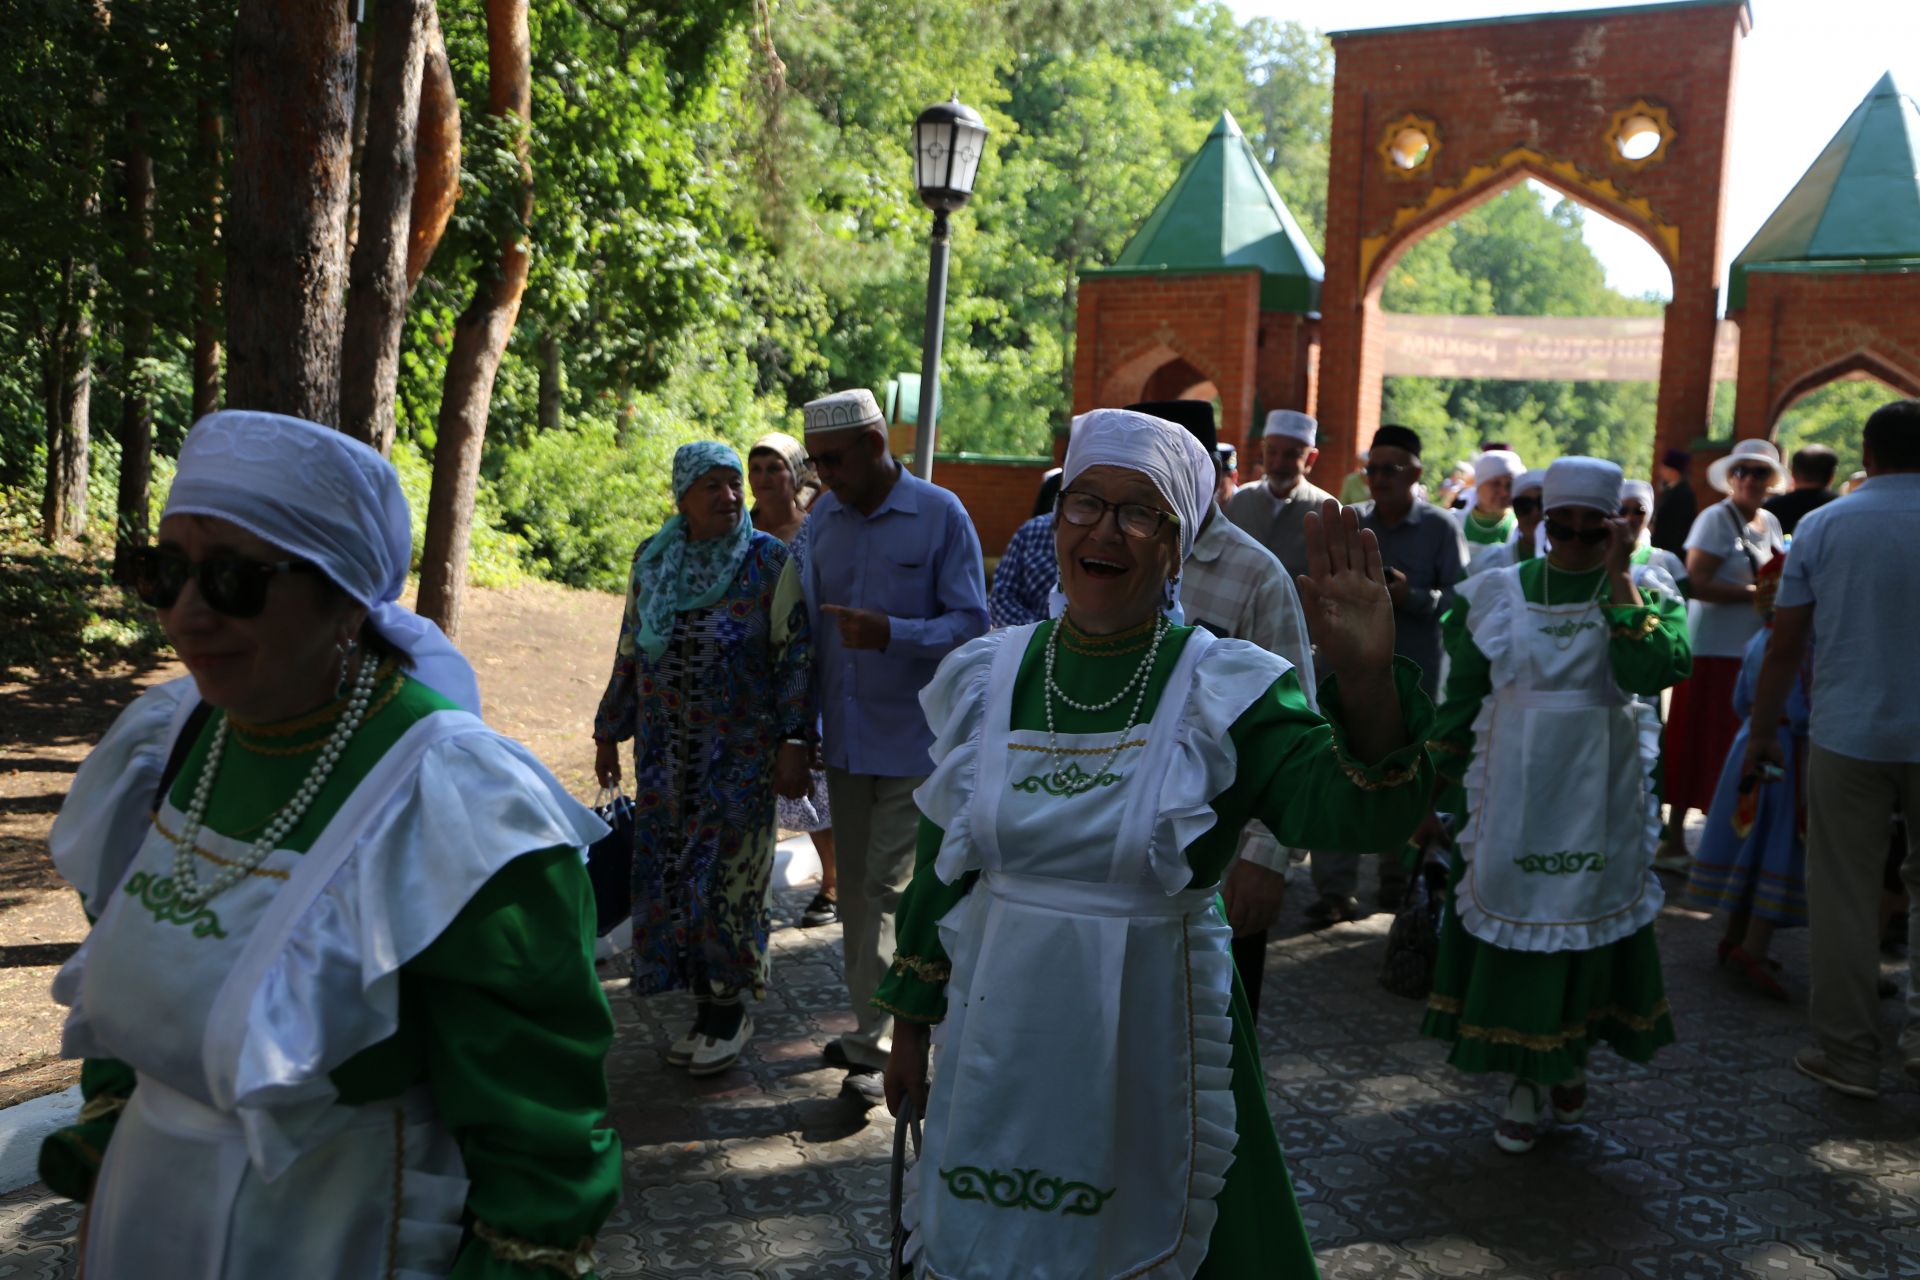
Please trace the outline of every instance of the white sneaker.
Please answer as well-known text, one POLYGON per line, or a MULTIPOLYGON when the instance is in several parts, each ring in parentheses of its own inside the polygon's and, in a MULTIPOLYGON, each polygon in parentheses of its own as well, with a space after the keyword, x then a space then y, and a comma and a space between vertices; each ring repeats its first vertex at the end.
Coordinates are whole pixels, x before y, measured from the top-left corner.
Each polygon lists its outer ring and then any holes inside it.
POLYGON ((703 1038, 695 1029, 690 1029, 686 1034, 671 1043, 665 1052, 665 1060, 668 1065, 676 1067, 687 1067, 692 1060, 703 1038))
POLYGON ((699 1077, 720 1074, 735 1065, 751 1035, 754 1026, 751 1016, 744 1014, 734 1037, 724 1040, 708 1035, 701 1037, 688 1065, 689 1076, 699 1077))

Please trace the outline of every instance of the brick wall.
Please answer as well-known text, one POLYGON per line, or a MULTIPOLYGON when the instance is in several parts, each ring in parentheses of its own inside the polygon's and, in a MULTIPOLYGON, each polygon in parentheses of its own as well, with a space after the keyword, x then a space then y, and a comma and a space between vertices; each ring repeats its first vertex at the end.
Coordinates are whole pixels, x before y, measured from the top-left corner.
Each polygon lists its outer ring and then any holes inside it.
POLYGON ((1751 272, 1744 311, 1729 316, 1740 326, 1740 354, 1734 429, 1735 439, 1771 437, 1780 414, 1798 399, 1846 373, 1866 372, 1911 396, 1920 397, 1920 273, 1751 272))
POLYGON ((1690 443, 1709 418, 1714 323, 1724 256, 1721 231, 1732 79, 1748 10, 1737 0, 1725 4, 1671 7, 1341 35, 1334 42, 1336 56, 1319 397, 1322 440, 1331 471, 1342 472, 1379 422, 1382 343, 1378 313, 1379 287, 1395 259, 1420 237, 1527 177, 1536 177, 1643 234, 1674 272, 1674 303, 1668 308, 1655 449, 1690 443), (1607 136, 1616 114, 1639 100, 1666 110, 1674 135, 1657 161, 1639 167, 1622 159, 1607 136), (1436 145, 1426 163, 1410 172, 1393 169, 1377 149, 1393 123, 1411 115, 1431 121, 1436 145))
POLYGON ((935 457, 932 481, 956 494, 972 518, 986 558, 995 560, 1002 554, 1013 533, 1031 516, 1033 504, 1043 477, 1050 464, 1047 460, 1019 461, 979 461, 935 457))
POLYGON ((1252 270, 1191 274, 1093 275, 1081 279, 1078 297, 1073 405, 1075 414, 1099 407, 1116 407, 1141 400, 1151 378, 1166 366, 1182 360, 1217 389, 1221 399, 1220 439, 1243 444, 1251 425, 1256 386, 1260 272, 1252 270))

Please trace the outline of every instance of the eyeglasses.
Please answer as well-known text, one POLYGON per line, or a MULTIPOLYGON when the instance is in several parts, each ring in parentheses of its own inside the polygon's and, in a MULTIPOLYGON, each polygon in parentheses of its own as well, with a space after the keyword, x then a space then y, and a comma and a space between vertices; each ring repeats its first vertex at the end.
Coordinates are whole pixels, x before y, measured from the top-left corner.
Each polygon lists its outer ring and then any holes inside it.
POLYGON ((1729 475, 1736 479, 1772 478, 1773 474, 1772 468, 1763 465, 1751 464, 1741 464, 1730 468, 1729 475))
POLYGON ((1402 472, 1413 469, 1410 464, 1387 463, 1370 463, 1364 467, 1364 473, 1370 478, 1391 478, 1402 472))
POLYGON ((1541 499, 1537 497, 1527 496, 1525 497, 1517 497, 1512 500, 1512 511, 1519 516, 1530 516, 1540 509, 1541 499))
POLYGON ((807 454, 804 462, 817 472, 824 469, 837 469, 847 457, 858 445, 851 444, 840 449, 807 454))
POLYGON ((1155 538, 1169 522, 1178 525, 1178 516, 1161 509, 1140 503, 1111 503, 1091 493, 1068 490, 1060 495, 1056 508, 1061 518, 1069 524, 1080 527, 1089 527, 1098 525, 1108 511, 1113 511, 1120 532, 1131 538, 1145 540, 1155 538))
POLYGON ((266 562, 230 555, 215 555, 196 562, 177 552, 155 547, 136 549, 131 564, 135 591, 145 604, 162 610, 175 606, 188 580, 197 580, 202 598, 214 611, 234 618, 253 618, 263 611, 270 581, 281 573, 318 571, 310 562, 290 560, 266 562))
POLYGON ((1607 526, 1603 525, 1578 530, 1549 516, 1545 522, 1549 538, 1555 543, 1566 543, 1576 541, 1589 545, 1594 545, 1604 541, 1611 535, 1607 526))

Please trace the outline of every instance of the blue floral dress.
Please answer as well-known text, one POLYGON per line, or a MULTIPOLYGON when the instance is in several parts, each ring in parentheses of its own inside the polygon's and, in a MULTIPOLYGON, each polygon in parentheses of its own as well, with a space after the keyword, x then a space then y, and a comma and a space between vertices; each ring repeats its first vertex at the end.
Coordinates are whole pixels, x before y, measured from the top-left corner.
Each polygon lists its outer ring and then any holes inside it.
MULTIPOLYGON (((666 649, 653 661, 635 644, 621 644, 594 723, 596 740, 634 743, 633 797, 637 814, 633 885, 633 992, 642 995, 683 988, 723 995, 736 992, 763 994, 767 968, 767 894, 776 837, 773 767, 782 740, 813 737, 808 687, 812 643, 804 607, 775 622, 775 592, 790 553, 780 540, 756 531, 735 580, 713 605, 677 615, 666 649)), ((622 635, 639 627, 638 587, 630 582, 622 635)))

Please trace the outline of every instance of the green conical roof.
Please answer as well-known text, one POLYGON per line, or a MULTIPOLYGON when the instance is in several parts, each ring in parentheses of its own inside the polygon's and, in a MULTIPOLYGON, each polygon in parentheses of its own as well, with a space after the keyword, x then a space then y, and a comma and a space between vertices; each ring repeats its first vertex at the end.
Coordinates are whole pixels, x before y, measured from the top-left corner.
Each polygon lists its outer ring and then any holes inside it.
POLYGON ((1262 308, 1271 311, 1317 312, 1324 265, 1271 183, 1231 112, 1224 112, 1199 151, 1184 166, 1178 178, 1116 260, 1112 271, 1204 271, 1231 268, 1258 268, 1262 273, 1262 308))
POLYGON ((1803 177, 1732 264, 1728 302, 1730 311, 1744 308, 1748 270, 1887 269, 1920 265, 1920 106, 1898 88, 1889 71, 1859 105, 1803 177))

